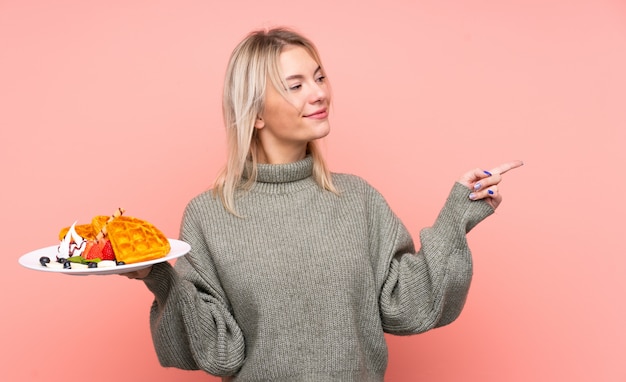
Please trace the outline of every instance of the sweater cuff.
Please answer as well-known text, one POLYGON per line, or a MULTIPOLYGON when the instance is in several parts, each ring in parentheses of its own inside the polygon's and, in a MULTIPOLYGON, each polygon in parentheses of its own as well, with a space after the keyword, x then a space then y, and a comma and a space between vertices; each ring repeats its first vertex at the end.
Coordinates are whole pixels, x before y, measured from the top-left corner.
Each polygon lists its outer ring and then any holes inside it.
POLYGON ((150 273, 143 280, 145 284, 154 295, 159 302, 165 300, 171 287, 172 281, 176 275, 176 271, 169 262, 165 261, 165 262, 154 264, 150 273))
POLYGON ((456 181, 435 223, 435 227, 443 226, 444 227, 456 227, 463 229, 463 233, 467 233, 483 220, 487 217, 494 213, 494 209, 484 200, 473 200, 469 199, 470 189, 456 181))

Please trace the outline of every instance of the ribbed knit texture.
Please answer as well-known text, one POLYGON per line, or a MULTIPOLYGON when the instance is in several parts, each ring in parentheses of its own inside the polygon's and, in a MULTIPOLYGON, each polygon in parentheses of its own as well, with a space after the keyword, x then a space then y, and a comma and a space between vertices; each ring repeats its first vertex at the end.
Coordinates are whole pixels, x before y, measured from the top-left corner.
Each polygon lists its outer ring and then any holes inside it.
POLYGON ((313 161, 309 157, 299 162, 282 165, 260 165, 257 182, 252 190, 238 196, 236 206, 243 219, 229 214, 209 191, 192 199, 186 209, 181 229, 181 239, 191 244, 191 253, 177 260, 175 268, 166 263, 158 264, 144 281, 156 297, 150 316, 155 348, 161 364, 186 369, 201 369, 230 381, 382 381, 387 364, 387 349, 383 332, 404 335, 418 333, 452 322, 460 313, 465 302, 472 274, 471 257, 465 234, 494 210, 485 202, 468 200, 469 189, 456 183, 434 225, 421 231, 421 250, 416 254, 411 236, 377 191, 360 178, 352 175, 332 174, 335 185, 341 192, 339 196, 321 189, 311 177, 313 161))

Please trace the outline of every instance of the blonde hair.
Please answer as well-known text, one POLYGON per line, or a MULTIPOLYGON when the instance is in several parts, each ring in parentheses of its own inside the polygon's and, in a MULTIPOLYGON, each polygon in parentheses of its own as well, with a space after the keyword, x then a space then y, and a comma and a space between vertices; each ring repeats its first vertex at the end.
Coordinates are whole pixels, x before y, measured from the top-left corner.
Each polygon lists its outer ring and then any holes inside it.
MULTIPOLYGON (((238 217, 235 207, 235 193, 239 190, 249 190, 256 181, 258 159, 257 155, 260 143, 255 133, 254 125, 257 117, 263 111, 268 78, 274 87, 285 96, 286 85, 280 70, 279 56, 285 46, 298 46, 304 48, 318 64, 322 68, 319 54, 313 43, 296 32, 283 28, 274 29, 254 31, 238 44, 232 53, 228 64, 224 83, 222 109, 227 138, 227 160, 224 168, 217 178, 214 185, 214 193, 219 196, 225 208, 238 217), (244 172, 247 179, 243 182, 244 172)), ((330 173, 315 142, 311 140, 307 147, 307 151, 314 161, 313 176, 319 186, 326 190, 337 193, 332 183, 330 173)))

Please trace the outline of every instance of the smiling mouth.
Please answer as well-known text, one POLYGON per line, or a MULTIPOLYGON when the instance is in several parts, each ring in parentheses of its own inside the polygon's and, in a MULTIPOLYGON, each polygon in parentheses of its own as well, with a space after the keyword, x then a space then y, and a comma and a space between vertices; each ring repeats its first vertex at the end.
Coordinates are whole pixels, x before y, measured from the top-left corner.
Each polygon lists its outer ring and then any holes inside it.
POLYGON ((326 118, 328 114, 328 113, 327 109, 323 109, 307 115, 304 115, 304 117, 309 118, 315 118, 319 119, 326 118))

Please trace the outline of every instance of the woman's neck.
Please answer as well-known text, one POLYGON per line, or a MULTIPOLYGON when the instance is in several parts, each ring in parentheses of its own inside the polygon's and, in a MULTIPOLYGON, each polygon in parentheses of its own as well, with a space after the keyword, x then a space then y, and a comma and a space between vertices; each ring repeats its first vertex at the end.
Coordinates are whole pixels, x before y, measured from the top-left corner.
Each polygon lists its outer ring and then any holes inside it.
POLYGON ((284 148, 281 150, 274 149, 272 150, 267 150, 261 145, 259 145, 257 153, 257 159, 258 163, 267 164, 284 164, 296 162, 305 158, 307 151, 306 145, 300 148, 284 148))

